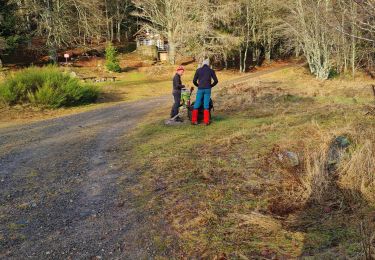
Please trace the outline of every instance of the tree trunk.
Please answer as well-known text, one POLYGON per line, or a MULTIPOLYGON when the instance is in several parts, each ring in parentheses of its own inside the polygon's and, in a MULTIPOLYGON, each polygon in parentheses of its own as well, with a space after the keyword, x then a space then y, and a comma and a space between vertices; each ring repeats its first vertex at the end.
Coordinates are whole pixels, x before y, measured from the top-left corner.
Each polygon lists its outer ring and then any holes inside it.
POLYGON ((105 0, 105 10, 106 22, 107 36, 107 40, 110 40, 111 36, 110 38, 110 27, 109 20, 108 11, 108 7, 107 0, 105 0))
MULTIPOLYGON (((356 36, 357 32, 355 27, 356 26, 352 25, 352 47, 351 45, 352 51, 352 58, 351 62, 352 70, 352 77, 355 78, 356 66, 356 58, 357 60, 356 50, 357 46, 356 41, 356 36)), ((356 4, 352 3, 352 16, 354 20, 357 12, 356 5, 356 4)))
POLYGON ((351 63, 352 67, 352 77, 355 78, 356 68, 356 40, 354 36, 352 36, 352 65, 351 63))
POLYGON ((242 72, 244 73, 246 72, 247 64, 248 49, 249 49, 248 45, 248 41, 247 44, 244 55, 243 60, 243 65, 242 72))
POLYGON ((224 51, 223 55, 224 67, 226 71, 228 68, 228 58, 226 53, 224 51))
POLYGON ((271 51, 268 49, 267 48, 265 55, 266 64, 267 62, 268 64, 271 63, 271 51))
POLYGON ((174 34, 172 30, 172 27, 169 23, 168 28, 169 26, 168 32, 168 36, 169 54, 169 63, 173 65, 177 64, 176 63, 176 43, 174 39, 174 34))
POLYGON ((169 42, 169 60, 170 64, 175 65, 176 61, 176 50, 175 43, 173 42, 169 42))
POLYGON ((3 63, 1 59, 1 56, 0 58, 0 68, 3 68, 3 63))
POLYGON ((168 31, 168 36, 169 54, 169 60, 170 64, 175 65, 176 61, 176 44, 174 40, 173 32, 172 31, 168 31))
POLYGON ((300 43, 297 43, 295 47, 295 58, 299 58, 301 55, 301 48, 300 43))
POLYGON ((122 22, 118 21, 117 26, 117 40, 120 44, 121 42, 121 23, 122 22))
POLYGON ((121 40, 121 27, 122 19, 120 11, 120 5, 119 1, 116 1, 117 20, 116 22, 117 26, 117 31, 116 29, 117 33, 116 34, 117 40, 120 44, 121 40))
POLYGON ((272 40, 270 33, 271 34, 268 30, 267 35, 267 42, 265 52, 265 58, 267 64, 268 62, 268 65, 271 61, 271 57, 272 41, 272 40))
POLYGON ((246 43, 244 55, 243 59, 243 63, 242 72, 244 73, 246 72, 247 64, 247 60, 249 47, 250 29, 250 16, 249 5, 247 5, 246 8, 246 29, 247 27, 246 34, 246 43))
POLYGON ((111 31, 110 37, 112 43, 114 39, 114 25, 113 18, 111 18, 110 23, 110 33, 111 31))
POLYGON ((240 56, 239 60, 240 64, 239 63, 240 68, 240 72, 241 72, 243 71, 242 60, 243 62, 242 57, 242 50, 240 47, 239 52, 239 56, 240 56))

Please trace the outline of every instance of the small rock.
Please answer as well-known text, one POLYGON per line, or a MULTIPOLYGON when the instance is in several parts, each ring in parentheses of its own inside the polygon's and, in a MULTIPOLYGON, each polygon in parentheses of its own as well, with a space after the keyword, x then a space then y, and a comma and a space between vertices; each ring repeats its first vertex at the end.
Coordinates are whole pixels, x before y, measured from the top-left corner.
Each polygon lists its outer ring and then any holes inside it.
POLYGON ((74 71, 70 73, 70 76, 74 78, 78 77, 77 76, 77 75, 74 71))
POLYGON ((337 166, 340 162, 345 154, 347 149, 350 145, 351 144, 348 138, 344 136, 340 136, 338 137, 337 137, 332 141, 328 151, 327 166, 327 171, 331 173, 336 171, 337 167, 337 166))
POLYGON ((300 161, 298 155, 295 153, 290 151, 286 151, 282 153, 280 153, 278 154, 278 158, 280 162, 285 163, 289 166, 292 167, 296 167, 300 165, 300 161))
POLYGON ((287 151, 286 154, 285 152, 287 158, 288 158, 290 165, 294 167, 298 166, 300 163, 298 155, 296 153, 287 151))
POLYGON ((185 122, 181 122, 169 119, 167 120, 163 123, 167 126, 177 126, 185 124, 185 122))
POLYGON ((337 145, 337 146, 343 149, 346 148, 350 146, 350 142, 348 138, 343 136, 341 136, 337 137, 334 141, 337 145))

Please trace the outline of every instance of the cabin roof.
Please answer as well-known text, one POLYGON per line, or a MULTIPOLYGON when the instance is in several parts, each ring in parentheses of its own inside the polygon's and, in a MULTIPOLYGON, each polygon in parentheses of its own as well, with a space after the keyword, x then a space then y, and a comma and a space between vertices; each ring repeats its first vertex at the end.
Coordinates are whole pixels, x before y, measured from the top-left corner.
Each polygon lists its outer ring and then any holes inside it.
POLYGON ((142 26, 142 28, 135 33, 134 36, 139 37, 155 36, 159 36, 161 37, 160 33, 156 30, 150 26, 142 26))

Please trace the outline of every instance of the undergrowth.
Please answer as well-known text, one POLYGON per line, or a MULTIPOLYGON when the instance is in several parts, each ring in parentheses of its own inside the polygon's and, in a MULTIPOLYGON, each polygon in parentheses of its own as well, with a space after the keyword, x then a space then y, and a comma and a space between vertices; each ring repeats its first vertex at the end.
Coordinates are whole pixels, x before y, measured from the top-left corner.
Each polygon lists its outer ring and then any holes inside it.
POLYGON ((99 94, 98 88, 88 85, 81 84, 78 79, 72 77, 68 74, 61 72, 57 67, 51 66, 42 68, 32 67, 17 72, 9 76, 0 86, 0 103, 12 106, 16 104, 29 104, 46 107, 55 108, 66 106, 73 106, 95 102, 99 94))

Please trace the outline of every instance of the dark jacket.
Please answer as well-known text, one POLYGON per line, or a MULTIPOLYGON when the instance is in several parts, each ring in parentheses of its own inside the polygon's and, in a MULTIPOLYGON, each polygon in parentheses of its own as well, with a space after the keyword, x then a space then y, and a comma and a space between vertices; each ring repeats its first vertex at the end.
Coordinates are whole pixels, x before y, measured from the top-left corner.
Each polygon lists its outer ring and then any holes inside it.
POLYGON ((195 74, 193 82, 196 87, 203 89, 207 89, 212 88, 218 84, 218 80, 214 70, 212 70, 209 66, 205 65, 203 67, 198 69, 195 74), (212 81, 213 79, 213 83, 212 81))
POLYGON ((173 93, 176 93, 181 92, 181 88, 182 89, 186 86, 182 85, 181 77, 180 75, 176 73, 176 74, 173 79, 173 93))

